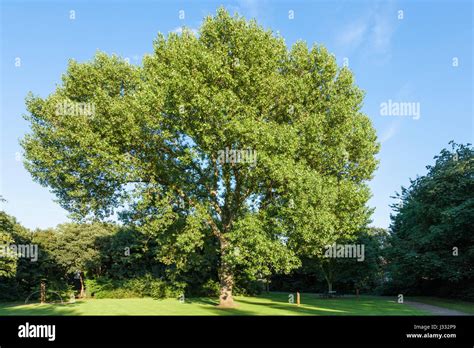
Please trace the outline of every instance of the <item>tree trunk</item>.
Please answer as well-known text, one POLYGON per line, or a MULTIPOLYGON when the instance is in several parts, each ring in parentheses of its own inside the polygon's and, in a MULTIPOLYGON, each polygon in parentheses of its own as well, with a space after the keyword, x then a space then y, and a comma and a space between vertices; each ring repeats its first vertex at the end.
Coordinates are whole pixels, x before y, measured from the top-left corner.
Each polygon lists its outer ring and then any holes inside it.
POLYGON ((226 265, 222 265, 220 275, 220 284, 221 288, 219 300, 219 307, 230 308, 235 307, 235 303, 234 303, 232 294, 233 280, 234 282, 233 276, 229 271, 226 265))
POLYGON ((82 272, 79 273, 80 284, 81 286, 80 293, 79 297, 82 298, 86 297, 85 296, 85 292, 84 281, 82 272))
POLYGON ((219 307, 224 308, 232 308, 236 306, 234 302, 232 294, 232 290, 234 282, 232 271, 229 266, 224 260, 228 248, 228 244, 225 240, 221 240, 221 255, 222 255, 220 268, 219 270, 220 288, 219 307))
POLYGON ((40 287, 40 303, 43 304, 46 302, 46 285, 44 280, 41 280, 40 287))
POLYGON ((327 278, 328 288, 328 292, 331 292, 332 290, 332 282, 330 282, 327 278))
POLYGON ((321 263, 321 269, 323 272, 323 274, 328 285, 328 292, 331 292, 332 290, 333 279, 333 275, 330 268, 330 264, 328 262, 328 268, 326 271, 321 263))

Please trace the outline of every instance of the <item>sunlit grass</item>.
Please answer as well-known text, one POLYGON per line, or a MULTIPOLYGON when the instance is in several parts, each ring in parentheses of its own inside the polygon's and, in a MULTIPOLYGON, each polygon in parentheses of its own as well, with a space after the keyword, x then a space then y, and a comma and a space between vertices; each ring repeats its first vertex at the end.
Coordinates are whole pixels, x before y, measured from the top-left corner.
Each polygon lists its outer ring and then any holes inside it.
POLYGON ((220 309, 216 307, 218 299, 204 298, 191 298, 182 303, 176 299, 157 300, 149 298, 113 299, 90 299, 68 304, 17 304, 0 303, 0 316, 13 315, 180 315, 270 315, 274 316, 299 315, 429 315, 429 313, 396 302, 394 298, 370 296, 362 296, 358 299, 354 297, 346 297, 334 299, 323 299, 315 294, 301 294, 301 302, 300 306, 288 302, 288 293, 270 293, 254 297, 235 297, 238 307, 233 309, 220 309))

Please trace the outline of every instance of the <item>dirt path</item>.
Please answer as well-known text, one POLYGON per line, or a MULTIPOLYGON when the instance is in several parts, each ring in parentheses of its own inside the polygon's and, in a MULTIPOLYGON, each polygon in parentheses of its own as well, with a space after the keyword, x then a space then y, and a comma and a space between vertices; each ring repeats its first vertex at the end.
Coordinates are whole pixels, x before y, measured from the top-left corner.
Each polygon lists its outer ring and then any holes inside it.
POLYGON ((419 302, 409 301, 405 301, 404 303, 409 305, 415 308, 429 312, 434 315, 447 316, 460 316, 469 315, 469 314, 455 310, 450 309, 427 304, 419 302))

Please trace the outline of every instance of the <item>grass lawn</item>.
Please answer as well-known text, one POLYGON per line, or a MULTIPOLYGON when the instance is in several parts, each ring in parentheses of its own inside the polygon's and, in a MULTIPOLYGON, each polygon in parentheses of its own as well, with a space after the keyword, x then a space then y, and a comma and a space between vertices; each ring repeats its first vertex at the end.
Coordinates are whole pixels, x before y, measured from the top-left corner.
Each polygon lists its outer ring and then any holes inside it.
POLYGON ((234 309, 216 309, 217 299, 203 298, 191 298, 182 303, 175 299, 155 300, 151 298, 113 299, 91 299, 69 304, 34 304, 0 303, 0 316, 15 315, 429 315, 429 313, 403 304, 398 304, 395 297, 362 296, 358 299, 354 297, 346 297, 334 299, 323 299, 314 294, 301 293, 301 306, 288 303, 288 293, 271 293, 255 297, 235 297, 238 307, 234 309))
POLYGON ((446 308, 460 311, 466 313, 470 314, 474 314, 474 302, 469 302, 451 299, 442 299, 434 297, 406 297, 407 300, 410 300, 428 304, 446 308))

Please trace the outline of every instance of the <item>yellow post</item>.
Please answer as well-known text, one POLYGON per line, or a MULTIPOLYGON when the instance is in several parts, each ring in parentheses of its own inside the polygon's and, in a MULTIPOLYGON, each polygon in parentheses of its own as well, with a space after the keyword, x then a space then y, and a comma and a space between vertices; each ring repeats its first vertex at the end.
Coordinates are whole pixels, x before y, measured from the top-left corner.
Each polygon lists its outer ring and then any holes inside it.
POLYGON ((300 294, 301 293, 297 292, 297 304, 299 307, 300 303, 300 294))

